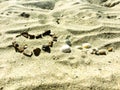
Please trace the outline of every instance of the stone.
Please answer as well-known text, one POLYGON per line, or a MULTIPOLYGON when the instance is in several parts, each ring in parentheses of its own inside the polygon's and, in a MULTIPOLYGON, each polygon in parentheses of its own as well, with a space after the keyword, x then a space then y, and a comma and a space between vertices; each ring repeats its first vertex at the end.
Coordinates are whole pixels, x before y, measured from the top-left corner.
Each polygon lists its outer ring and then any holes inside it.
POLYGON ((112 52, 114 50, 113 47, 109 47, 107 50, 109 51, 107 52, 112 52))
POLYGON ((71 51, 71 49, 69 45, 64 45, 60 48, 60 52, 61 51, 65 53, 70 53, 71 51))
POLYGON ((41 35, 45 36, 50 35, 51 31, 52 30, 48 30, 46 31, 41 35))
POLYGON ((36 36, 36 39, 42 38, 42 34, 40 34, 36 36))
POLYGON ((41 49, 39 48, 37 48, 33 50, 33 52, 35 56, 39 56, 41 51, 41 49))
POLYGON ((48 45, 43 45, 42 48, 43 51, 50 53, 51 51, 50 46, 48 45))
POLYGON ((35 35, 30 35, 29 33, 29 39, 35 39, 35 35))
POLYGON ((107 50, 103 49, 98 50, 95 54, 98 55, 107 55, 107 50))
POLYGON ((68 39, 66 39, 65 42, 67 45, 72 46, 72 44, 70 40, 68 39))
POLYGON ((83 43, 82 46, 82 48, 88 49, 92 47, 90 43, 83 43))
POLYGON ((31 15, 26 13, 24 12, 19 15, 25 18, 29 18, 30 16, 31 15))

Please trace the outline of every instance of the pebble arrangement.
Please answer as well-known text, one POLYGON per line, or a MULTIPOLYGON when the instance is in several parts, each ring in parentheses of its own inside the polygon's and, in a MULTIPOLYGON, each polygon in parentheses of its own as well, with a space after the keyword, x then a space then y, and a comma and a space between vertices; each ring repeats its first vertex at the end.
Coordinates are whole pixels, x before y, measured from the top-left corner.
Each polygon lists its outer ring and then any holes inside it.
MULTIPOLYGON (((89 43, 83 43, 82 45, 76 46, 75 47, 75 48, 89 52, 90 54, 99 55, 107 55, 108 52, 110 52, 114 51, 114 48, 112 47, 107 48, 109 49, 104 49, 92 48, 92 45, 89 43)), ((72 43, 71 45, 70 40, 67 39, 67 42, 65 42, 66 44, 61 47, 60 50, 61 51, 64 53, 70 53, 71 51, 71 47, 72 43)))
MULTIPOLYGON (((13 46, 16 52, 23 53, 23 55, 30 57, 34 54, 35 56, 39 56, 41 52, 41 49, 42 50, 49 53, 51 52, 51 47, 53 47, 54 42, 57 42, 57 38, 59 38, 53 33, 51 33, 51 30, 48 30, 44 32, 44 33, 36 35, 37 36, 33 35, 32 35, 27 32, 23 32, 19 35, 16 36, 16 38, 22 36, 28 39, 38 39, 42 38, 41 39, 46 36, 48 36, 52 37, 52 41, 51 41, 46 45, 42 45, 42 48, 40 49, 41 48, 36 48, 31 51, 27 50, 28 46, 27 45, 23 45, 21 48, 19 45, 16 41, 12 42, 12 46, 13 46)), ((115 49, 112 47, 107 48, 109 49, 104 49, 92 48, 92 45, 89 43, 83 43, 82 45, 76 46, 76 48, 81 50, 85 50, 91 54, 100 55, 107 55, 108 52, 111 52, 115 49)), ((69 41, 70 36, 67 36, 65 40, 65 44, 63 45, 62 46, 60 49, 61 52, 66 53, 71 53, 72 50, 71 49, 72 44, 70 40, 69 41)))
POLYGON ((92 54, 99 55, 107 55, 108 52, 111 52, 115 49, 112 47, 107 48, 109 49, 104 49, 92 48, 92 45, 89 43, 83 43, 82 46, 78 46, 75 48, 83 50, 81 49, 87 49, 85 50, 92 54))
MULTIPOLYGON (((53 33, 51 33, 51 30, 48 30, 43 33, 35 36, 36 35, 32 35, 27 32, 23 32, 19 35, 16 36, 16 38, 20 37, 21 36, 25 37, 27 39, 40 39, 41 37, 41 39, 46 36, 48 36, 52 37, 52 41, 51 41, 46 45, 42 45, 42 50, 49 53, 51 52, 51 47, 53 47, 53 43, 56 42, 57 42, 57 36, 53 33)), ((36 48, 31 51, 29 51, 27 50, 28 46, 27 45, 23 45, 22 48, 15 40, 13 43, 12 41, 12 46, 13 46, 16 52, 23 53, 23 55, 30 57, 33 55, 33 52, 35 56, 39 56, 41 51, 41 49, 40 48, 36 48)))

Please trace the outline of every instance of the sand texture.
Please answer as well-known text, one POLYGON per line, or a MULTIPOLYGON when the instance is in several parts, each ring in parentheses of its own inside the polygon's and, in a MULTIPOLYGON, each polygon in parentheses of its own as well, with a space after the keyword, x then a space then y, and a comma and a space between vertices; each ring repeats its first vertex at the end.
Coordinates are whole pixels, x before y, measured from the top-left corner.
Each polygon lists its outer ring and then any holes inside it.
POLYGON ((120 0, 0 0, 0 90, 120 90, 120 0), (58 37, 51 48, 50 52, 43 51, 42 46, 47 44, 53 39, 49 36, 44 36, 43 38, 35 39, 29 39, 25 37, 21 36, 16 38, 16 36, 21 34, 23 32, 27 32, 32 35, 36 35, 44 33, 47 30, 51 30, 51 33, 56 35, 58 37), (26 56, 22 53, 16 52, 12 44, 15 40, 20 46, 27 45, 27 50, 25 51, 30 55, 34 48, 39 48, 42 50, 34 55, 34 54, 30 57, 26 56), (65 53, 60 50, 61 47, 66 44, 66 38, 69 38, 71 52, 65 53), (106 50, 106 55, 91 54, 90 51, 93 48, 97 48, 100 50, 106 50), (85 43, 89 43, 92 47, 88 47, 89 49, 84 48, 80 49, 80 46, 85 43), (108 48, 114 48, 108 52, 108 48))

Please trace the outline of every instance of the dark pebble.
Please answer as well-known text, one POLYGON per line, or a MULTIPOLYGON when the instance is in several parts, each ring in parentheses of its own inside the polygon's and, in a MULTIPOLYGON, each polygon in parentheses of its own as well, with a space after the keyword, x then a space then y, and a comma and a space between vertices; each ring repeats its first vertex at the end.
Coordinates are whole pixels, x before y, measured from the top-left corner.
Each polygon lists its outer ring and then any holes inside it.
POLYGON ((36 36, 36 39, 42 38, 42 35, 40 34, 36 36))
POLYGON ((29 39, 35 39, 35 35, 29 35, 29 39))
POLYGON ((51 31, 52 30, 48 30, 46 31, 41 35, 45 36, 50 35, 51 31))
POLYGON ((31 15, 24 12, 19 15, 26 18, 29 18, 30 16, 31 15))
POLYGON ((35 56, 39 56, 41 51, 41 49, 39 48, 37 48, 33 50, 33 52, 35 56))
POLYGON ((49 45, 43 45, 42 48, 43 51, 50 53, 51 52, 50 47, 49 45))

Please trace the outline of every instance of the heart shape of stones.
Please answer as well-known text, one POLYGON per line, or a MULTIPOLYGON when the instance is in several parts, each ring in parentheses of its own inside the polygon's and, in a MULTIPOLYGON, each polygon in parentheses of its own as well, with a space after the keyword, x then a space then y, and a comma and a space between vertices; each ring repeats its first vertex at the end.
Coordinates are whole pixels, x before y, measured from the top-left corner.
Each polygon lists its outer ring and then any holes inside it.
MULTIPOLYGON (((52 41, 51 41, 46 45, 42 45, 42 50, 49 53, 51 52, 51 49, 49 48, 53 47, 53 43, 56 42, 57 42, 57 38, 58 38, 56 35, 51 33, 51 30, 48 30, 44 32, 44 33, 36 35, 37 36, 33 35, 32 35, 27 32, 23 32, 19 35, 16 36, 16 38, 22 36, 26 38, 27 39, 38 39, 42 38, 46 36, 48 36, 52 37, 52 41)), ((13 42, 12 43, 12 47, 14 47, 15 51, 21 53, 23 53, 23 55, 30 57, 33 55, 33 52, 35 56, 39 56, 41 51, 41 49, 40 48, 32 49, 34 50, 29 53, 29 54, 24 51, 27 49, 27 45, 24 45, 22 48, 18 46, 20 45, 15 41, 13 42)))

